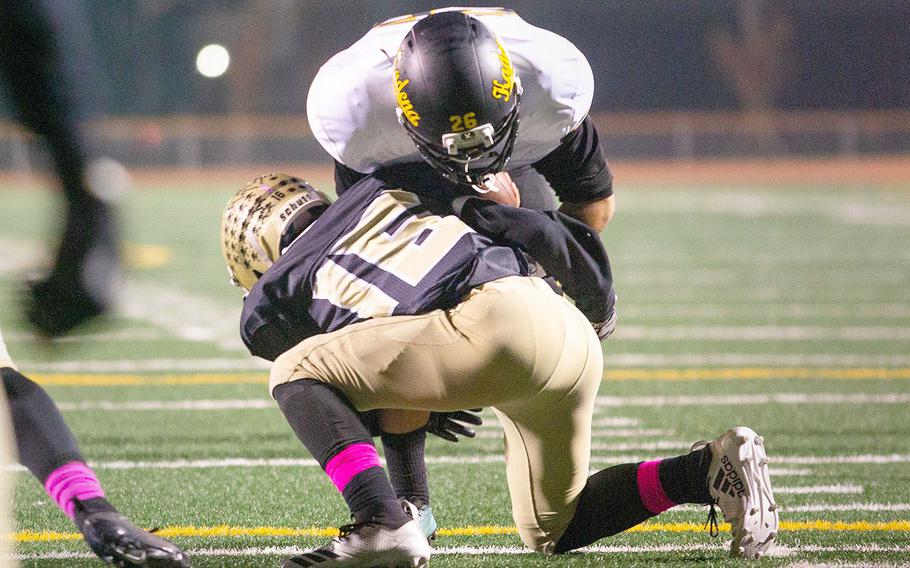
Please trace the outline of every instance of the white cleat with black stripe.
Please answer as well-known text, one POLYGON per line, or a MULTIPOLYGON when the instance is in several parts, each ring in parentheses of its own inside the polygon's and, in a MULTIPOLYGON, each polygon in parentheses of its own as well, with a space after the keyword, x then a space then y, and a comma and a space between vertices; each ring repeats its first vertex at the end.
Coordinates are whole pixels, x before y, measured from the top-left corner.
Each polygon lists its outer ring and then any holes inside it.
POLYGON ((376 523, 365 523, 341 526, 340 535, 324 546, 301 554, 286 560, 282 563, 282 568, 334 568, 338 567, 351 568, 423 568, 427 566, 432 551, 426 537, 413 519, 395 530, 376 523))
POLYGON ((751 559, 757 559, 767 555, 773 547, 779 531, 779 511, 772 492, 763 438, 747 427, 736 427, 709 443, 712 459, 708 472, 708 489, 714 504, 720 508, 726 521, 731 524, 733 539, 731 546, 731 555, 751 559))

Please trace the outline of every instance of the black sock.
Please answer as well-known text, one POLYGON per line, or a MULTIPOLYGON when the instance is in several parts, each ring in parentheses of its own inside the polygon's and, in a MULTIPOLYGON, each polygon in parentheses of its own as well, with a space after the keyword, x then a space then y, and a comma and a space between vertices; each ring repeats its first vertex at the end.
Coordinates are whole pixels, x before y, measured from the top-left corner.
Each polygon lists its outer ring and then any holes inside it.
POLYGON ((708 489, 707 479, 708 471, 712 457, 709 446, 703 448, 681 456, 666 459, 661 461, 658 468, 658 474, 662 488, 669 499, 678 504, 686 503, 707 504, 711 501, 708 489))
POLYGON ((613 535, 639 524, 656 515, 645 507, 639 496, 637 477, 639 463, 614 466, 596 473, 590 477, 580 495, 575 515, 557 544, 555 552, 561 553, 585 546, 607 536, 613 535))
POLYGON ((0 374, 8 398, 12 423, 20 462, 43 484, 54 470, 67 463, 75 461, 84 462, 73 434, 65 422, 57 406, 46 392, 36 383, 9 367, 0 369, 0 374))
POLYGON ((426 431, 422 428, 413 432, 402 434, 381 434, 387 468, 392 485, 398 498, 407 500, 418 507, 430 503, 427 473, 424 458, 426 431))
POLYGON ((111 512, 118 513, 117 509, 111 505, 103 496, 84 500, 75 500, 76 505, 74 511, 74 521, 77 527, 81 530, 84 520, 91 514, 102 512, 111 512))
MULTIPOLYGON (((373 445, 369 432, 360 419, 357 411, 340 391, 327 384, 312 379, 300 379, 275 387, 273 394, 281 410, 299 439, 324 469, 331 459, 353 444, 364 444, 373 445)), ((358 473, 343 488, 342 493, 356 521, 377 520, 390 527, 397 528, 408 520, 396 497, 387 477, 381 467, 371 467, 358 473)))
POLYGON ((345 487, 342 494, 356 522, 376 521, 391 528, 399 528, 411 519, 402 508, 382 468, 378 467, 373 467, 358 473, 345 487))

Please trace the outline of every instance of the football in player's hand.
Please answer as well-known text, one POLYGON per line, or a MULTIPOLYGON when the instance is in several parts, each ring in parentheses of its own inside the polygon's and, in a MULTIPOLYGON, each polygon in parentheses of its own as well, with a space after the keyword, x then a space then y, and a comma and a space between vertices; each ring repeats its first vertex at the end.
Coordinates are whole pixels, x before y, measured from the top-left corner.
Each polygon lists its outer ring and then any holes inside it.
POLYGON ((520 207, 520 196, 519 191, 516 185, 512 180, 508 172, 500 172, 486 177, 484 185, 481 189, 487 191, 480 193, 480 197, 502 204, 516 207, 520 207))

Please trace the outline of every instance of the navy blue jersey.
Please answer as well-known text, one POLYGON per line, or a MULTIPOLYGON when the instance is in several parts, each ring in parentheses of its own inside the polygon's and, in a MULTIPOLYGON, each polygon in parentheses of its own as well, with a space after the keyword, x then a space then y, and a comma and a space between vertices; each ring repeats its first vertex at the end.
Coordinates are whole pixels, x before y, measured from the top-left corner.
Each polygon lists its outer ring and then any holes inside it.
POLYGON ((271 360, 311 335, 329 332, 365 319, 397 315, 411 315, 454 306, 474 287, 507 276, 527 274, 528 266, 521 253, 508 246, 495 246, 489 238, 477 233, 454 215, 432 210, 413 193, 390 186, 376 178, 367 178, 347 191, 296 239, 264 274, 245 299, 240 334, 252 354, 271 360))

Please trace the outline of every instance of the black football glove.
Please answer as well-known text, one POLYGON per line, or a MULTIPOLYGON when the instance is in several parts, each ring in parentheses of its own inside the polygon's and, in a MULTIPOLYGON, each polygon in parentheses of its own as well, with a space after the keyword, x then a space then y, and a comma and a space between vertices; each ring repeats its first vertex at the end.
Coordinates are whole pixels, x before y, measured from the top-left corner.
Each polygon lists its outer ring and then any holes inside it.
POLYGON ((600 341, 604 341, 612 334, 615 329, 617 321, 616 313, 615 309, 611 311, 609 316, 605 321, 597 323, 591 323, 600 341))
POLYGON ((482 419, 479 415, 482 409, 478 408, 465 411, 443 412, 431 412, 429 420, 426 427, 426 431, 450 442, 459 442, 459 436, 469 438, 475 438, 476 432, 467 425, 477 426, 482 424, 482 419))

